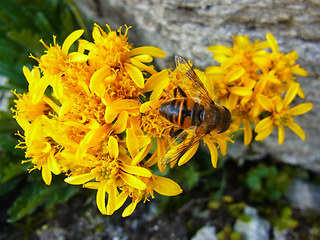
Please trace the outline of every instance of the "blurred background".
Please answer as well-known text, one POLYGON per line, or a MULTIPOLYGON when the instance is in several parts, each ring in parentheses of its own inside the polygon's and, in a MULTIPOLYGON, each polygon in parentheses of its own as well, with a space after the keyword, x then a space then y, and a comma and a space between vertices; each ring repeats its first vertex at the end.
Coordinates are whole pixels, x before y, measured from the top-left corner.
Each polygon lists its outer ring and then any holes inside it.
POLYGON ((280 1, 192 0, 150 0, 13 0, 0 2, 0 179, 0 239, 260 239, 320 239, 320 117, 320 2, 316 0, 297 1, 293 0, 280 1), (28 172, 30 165, 21 163, 24 158, 24 151, 15 148, 19 138, 14 134, 20 129, 12 117, 13 95, 10 91, 15 88, 19 94, 27 91, 27 83, 22 72, 22 66, 32 67, 38 63, 28 55, 41 56, 45 49, 38 40, 43 39, 47 44, 52 43, 52 36, 57 35, 57 43, 61 45, 65 38, 76 29, 85 29, 84 39, 91 40, 91 31, 95 22, 101 25, 109 24, 114 31, 125 24, 133 27, 129 32, 129 41, 135 46, 150 45, 159 47, 167 53, 167 58, 156 61, 156 68, 161 69, 174 67, 173 56, 178 54, 190 59, 194 66, 200 69, 216 64, 206 47, 213 45, 232 46, 233 35, 246 35, 252 40, 265 40, 265 34, 270 32, 276 37, 281 52, 286 53, 296 50, 299 55, 298 64, 309 72, 309 76, 296 78, 307 96, 302 100, 295 100, 294 105, 304 102, 313 102, 314 108, 305 115, 299 116, 295 120, 305 131, 307 138, 305 142, 289 130, 283 145, 278 145, 276 132, 262 142, 253 142, 248 148, 243 145, 241 136, 228 146, 228 154, 224 157, 220 156, 217 169, 212 168, 207 150, 202 148, 186 166, 173 169, 167 174, 185 190, 181 195, 174 197, 157 196, 152 202, 141 203, 130 217, 123 219, 120 211, 111 216, 103 216, 98 212, 95 201, 95 191, 87 190, 65 184, 62 176, 55 176, 51 187, 45 186, 39 171, 28 172))

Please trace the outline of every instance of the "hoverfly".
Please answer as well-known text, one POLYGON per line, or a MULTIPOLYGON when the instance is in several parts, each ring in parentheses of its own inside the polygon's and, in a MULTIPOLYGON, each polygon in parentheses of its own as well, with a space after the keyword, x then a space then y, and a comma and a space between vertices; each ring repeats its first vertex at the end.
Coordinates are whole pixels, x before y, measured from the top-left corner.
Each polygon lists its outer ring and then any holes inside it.
POLYGON ((174 125, 170 132, 170 136, 174 139, 167 150, 161 160, 161 164, 168 164, 179 159, 181 157, 190 149, 197 144, 198 144, 201 139, 212 132, 222 133, 226 131, 229 127, 231 119, 230 111, 225 107, 217 104, 211 99, 210 95, 204 85, 186 59, 177 55, 175 59, 176 66, 184 83, 184 87, 191 98, 178 86, 173 89, 174 98, 164 101, 159 108, 159 114, 169 121, 174 125), (181 96, 177 97, 179 93, 181 96))

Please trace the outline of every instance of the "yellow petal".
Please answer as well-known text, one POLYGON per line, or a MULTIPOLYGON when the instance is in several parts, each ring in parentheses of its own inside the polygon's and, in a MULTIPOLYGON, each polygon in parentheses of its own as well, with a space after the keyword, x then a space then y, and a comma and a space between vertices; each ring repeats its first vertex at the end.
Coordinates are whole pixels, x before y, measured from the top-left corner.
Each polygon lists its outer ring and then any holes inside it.
POLYGON ((103 97, 106 91, 106 88, 103 82, 106 76, 106 67, 103 67, 96 71, 95 71, 91 77, 89 87, 91 91, 101 97, 102 95, 103 97))
MULTIPOLYGON (((144 90, 146 92, 153 90, 155 88, 160 85, 160 86, 164 84, 164 82, 168 81, 168 70, 166 69, 152 75, 147 81, 145 85, 144 90)), ((166 87, 165 85, 164 87, 166 87)))
POLYGON ((117 198, 118 194, 119 194, 117 189, 115 185, 115 183, 113 183, 109 185, 108 198, 108 202, 106 211, 107 213, 107 215, 112 215, 116 209, 117 203, 117 198))
POLYGON ((118 210, 121 206, 122 208, 122 206, 125 202, 128 196, 128 194, 124 192, 121 192, 117 198, 116 202, 116 206, 115 210, 118 210))
POLYGON ((304 76, 304 77, 308 76, 308 72, 304 69, 299 67, 295 67, 292 69, 292 73, 297 75, 304 76))
POLYGON ((215 54, 224 55, 228 56, 232 55, 232 52, 230 48, 220 45, 214 45, 216 46, 211 46, 207 47, 207 50, 214 53, 215 54))
POLYGON ((156 100, 152 100, 154 101, 150 101, 143 103, 140 107, 140 111, 141 113, 145 113, 152 110, 152 109, 156 109, 160 107, 162 103, 162 101, 156 100))
POLYGON ((76 52, 71 53, 69 54, 70 62, 86 62, 88 59, 88 55, 82 53, 76 52))
POLYGON ((127 147, 130 154, 133 159, 139 152, 138 138, 137 137, 135 133, 133 128, 128 128, 126 132, 127 133, 126 142, 127 147))
POLYGON ((70 47, 78 38, 80 38, 84 31, 85 30, 79 29, 81 30, 77 30, 71 33, 65 40, 62 46, 62 52, 67 55, 70 47))
POLYGON ((265 118, 258 123, 255 128, 255 132, 259 132, 263 131, 268 128, 270 128, 273 124, 273 122, 270 116, 266 118, 265 118))
POLYGON ((122 172, 120 176, 123 181, 129 185, 137 189, 141 190, 145 190, 146 188, 146 184, 138 178, 130 174, 129 174, 122 172))
POLYGON ((232 87, 230 88, 230 92, 232 92, 234 94, 241 96, 250 96, 252 94, 252 90, 250 88, 242 87, 232 87))
POLYGON ((211 157, 211 162, 213 167, 215 168, 217 167, 218 155, 217 149, 213 142, 214 141, 208 140, 204 142, 207 144, 207 145, 209 149, 211 157))
POLYGON ((42 167, 42 177, 44 181, 47 185, 50 185, 51 184, 52 176, 51 172, 49 168, 48 164, 44 164, 42 167))
POLYGON ((126 71, 127 71, 131 78, 139 88, 143 88, 144 86, 144 78, 142 72, 136 67, 131 64, 125 63, 124 66, 126 71))
POLYGON ((131 58, 130 57, 130 62, 141 71, 146 71, 150 73, 151 74, 156 74, 157 72, 154 68, 154 66, 152 65, 147 65, 141 62, 135 57, 131 58))
POLYGON ((182 190, 179 185, 170 179, 168 178, 157 176, 154 175, 155 182, 154 185, 154 190, 160 194, 166 196, 174 196, 179 194, 182 193, 182 190))
POLYGON ((180 166, 184 164, 190 160, 196 152, 198 148, 199 144, 197 144, 191 148, 179 159, 178 166, 180 166))
POLYGON ((101 184, 100 182, 88 182, 84 184, 83 187, 86 188, 90 189, 94 189, 98 190, 101 184))
POLYGON ((146 156, 148 154, 152 144, 149 144, 140 151, 139 152, 133 159, 132 161, 132 165, 135 165, 140 163, 140 161, 142 161, 146 156))
POLYGON ((51 171, 56 175, 60 174, 61 170, 60 171, 60 167, 57 162, 53 154, 54 153, 51 153, 48 160, 48 164, 51 171))
POLYGON ((294 83, 296 84, 291 85, 287 92, 283 101, 283 105, 286 106, 290 104, 293 99, 294 99, 298 92, 300 85, 298 83, 294 83))
POLYGON ((96 200, 97 206, 99 210, 102 214, 107 215, 105 200, 106 191, 107 185, 108 184, 103 182, 98 189, 96 197, 96 200))
POLYGON ((166 53, 159 48, 152 46, 144 46, 142 47, 138 47, 131 50, 130 51, 129 56, 131 57, 137 55, 149 55, 153 57, 157 57, 162 58, 166 57, 166 53))
POLYGON ((123 164, 121 167, 122 170, 128 173, 144 177, 146 177, 150 178, 152 176, 151 172, 147 169, 142 167, 126 165, 127 164, 123 164))
POLYGON ((110 156, 113 159, 117 159, 119 154, 119 149, 118 142, 116 138, 112 136, 110 136, 108 142, 108 148, 110 156))
POLYGON ((129 115, 127 111, 123 111, 122 113, 121 111, 116 121, 113 125, 112 128, 115 134, 118 134, 124 132, 126 130, 129 117, 129 115))
POLYGON ((245 146, 249 145, 252 139, 252 131, 251 126, 249 120, 245 120, 243 121, 244 123, 244 128, 245 126, 244 135, 244 145, 247 145, 245 146))
POLYGON ((264 95, 260 94, 258 94, 257 97, 259 104, 266 110, 270 112, 272 112, 273 106, 271 99, 270 99, 264 95))
POLYGON ((313 108, 313 104, 311 103, 303 103, 301 104, 300 104, 290 109, 289 111, 291 115, 299 115, 304 114, 309 111, 313 108))
POLYGON ((226 82, 229 83, 230 83, 238 79, 244 75, 245 73, 245 69, 239 66, 237 67, 236 67, 229 72, 228 73, 226 76, 226 82))
POLYGON ((78 185, 83 184, 95 178, 95 175, 91 173, 87 173, 85 174, 78 175, 70 177, 69 177, 63 180, 66 182, 66 183, 74 185, 78 185))
POLYGON ((225 71, 219 66, 211 66, 205 69, 205 74, 210 75, 221 75, 225 74, 225 71))
POLYGON ((278 45, 275 38, 271 33, 267 33, 266 36, 266 38, 272 50, 272 52, 277 53, 279 52, 278 47, 278 45))
POLYGON ((306 138, 306 136, 302 128, 297 124, 293 122, 292 122, 288 124, 288 127, 295 133, 303 140, 307 139, 306 138))
POLYGON ((138 201, 135 201, 133 202, 127 206, 124 210, 122 214, 122 217, 126 217, 131 215, 135 209, 137 205, 138 201))
POLYGON ((280 146, 283 142, 285 138, 285 131, 283 126, 281 125, 279 126, 278 127, 278 142, 280 146))
POLYGON ((271 134, 274 128, 274 127, 273 123, 272 125, 267 128, 266 128, 263 130, 258 132, 255 138, 256 141, 261 141, 263 140, 271 134))

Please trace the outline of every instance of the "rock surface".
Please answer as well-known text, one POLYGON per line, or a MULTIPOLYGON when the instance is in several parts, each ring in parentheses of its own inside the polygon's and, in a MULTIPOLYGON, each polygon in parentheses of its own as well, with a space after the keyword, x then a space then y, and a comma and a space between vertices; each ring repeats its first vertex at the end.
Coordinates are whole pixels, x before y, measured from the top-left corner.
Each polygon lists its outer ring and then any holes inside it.
POLYGON ((320 212, 320 186, 297 179, 295 179, 289 187, 288 191, 286 195, 292 205, 301 209, 302 210, 311 210, 315 211, 320 212))
POLYGON ((221 44, 230 46, 233 40, 232 35, 248 35, 252 41, 256 39, 263 40, 267 32, 271 32, 277 39, 281 51, 287 53, 295 49, 300 56, 298 63, 309 72, 309 78, 297 77, 305 93, 306 97, 303 101, 297 101, 293 104, 301 102, 314 102, 314 109, 305 115, 296 117, 296 121, 305 131, 308 140, 303 141, 290 130, 286 130, 286 138, 284 144, 279 146, 277 142, 277 133, 273 134, 264 141, 262 151, 266 150, 280 160, 292 164, 302 166, 313 171, 320 172, 320 86, 320 4, 319 0, 294 1, 296 0, 278 1, 265 0, 261 1, 247 0, 243 1, 229 0, 210 1, 206 0, 167 0, 163 1, 153 0, 120 0, 98 1, 78 0, 77 2, 82 11, 95 21, 104 24, 108 23, 114 30, 125 24, 133 26, 133 30, 128 33, 134 45, 151 45, 159 47, 167 53, 167 57, 157 63, 160 68, 173 67, 173 56, 179 53, 192 61, 196 67, 203 69, 208 66, 215 64, 211 54, 206 50, 206 46, 221 44))
POLYGON ((241 233, 244 240, 268 240, 269 238, 269 232, 271 228, 270 223, 267 221, 259 217, 255 208, 249 206, 245 208, 244 213, 245 214, 250 217, 250 221, 248 222, 244 222, 238 219, 235 224, 234 228, 237 232, 241 233))

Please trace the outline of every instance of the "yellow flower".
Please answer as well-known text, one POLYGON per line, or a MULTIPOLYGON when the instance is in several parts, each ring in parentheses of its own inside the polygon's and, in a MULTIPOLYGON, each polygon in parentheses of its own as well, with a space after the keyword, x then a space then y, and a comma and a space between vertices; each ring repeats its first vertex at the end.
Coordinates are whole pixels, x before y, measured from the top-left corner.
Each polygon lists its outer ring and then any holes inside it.
POLYGON ((278 128, 278 137, 279 145, 283 143, 285 136, 285 132, 284 127, 288 127, 294 132, 302 139, 305 140, 306 136, 302 128, 294 122, 293 115, 300 115, 305 113, 311 110, 314 104, 310 103, 304 103, 290 109, 289 105, 294 98, 297 94, 300 87, 298 83, 291 85, 284 99, 279 96, 275 97, 271 99, 261 94, 258 95, 258 100, 261 105, 266 111, 270 112, 270 116, 266 117, 257 124, 255 130, 257 133, 256 140, 260 141, 264 139, 271 134, 271 133, 276 125, 278 128))
POLYGON ((19 124, 25 132, 24 142, 20 142, 17 146, 18 148, 27 149, 25 154, 26 158, 30 158, 29 162, 30 161, 34 164, 34 168, 29 171, 36 169, 41 169, 42 173, 42 177, 44 181, 47 185, 51 185, 52 176, 51 172, 57 175, 59 174, 61 170, 59 164, 58 164, 60 156, 59 153, 60 147, 56 145, 52 138, 47 137, 44 131, 44 123, 40 117, 36 119, 30 124, 25 118, 19 116, 15 118, 19 124))
POLYGON ((76 52, 68 54, 70 48, 73 43, 83 34, 83 30, 77 30, 70 34, 66 39, 61 48, 56 42, 56 36, 53 37, 54 44, 49 46, 47 45, 41 40, 41 42, 47 49, 46 54, 42 55, 41 59, 35 58, 39 63, 39 66, 44 73, 51 75, 62 75, 70 63, 79 62, 83 62, 87 61, 87 55, 80 52, 76 52))
POLYGON ((108 27, 109 33, 105 32, 96 24, 93 31, 94 42, 79 40, 78 50, 70 51, 71 47, 82 34, 84 30, 78 30, 70 34, 61 47, 56 43, 55 36, 53 45, 48 46, 41 41, 47 49, 44 55, 36 59, 40 65, 30 70, 24 66, 23 70, 29 85, 28 93, 16 95, 18 99, 13 110, 17 121, 24 131, 24 140, 16 146, 26 149, 26 158, 34 164, 34 168, 41 169, 44 182, 49 185, 53 174, 63 173, 67 176, 66 182, 72 184, 83 184, 85 188, 97 189, 96 203, 101 213, 111 215, 124 204, 127 198, 132 198, 132 203, 123 211, 123 216, 128 216, 133 212, 138 202, 145 201, 150 197, 154 198, 154 191, 170 196, 178 194, 182 191, 178 184, 171 180, 154 175, 144 159, 148 154, 152 144, 151 139, 140 129, 141 125, 140 99, 150 86, 149 79, 153 79, 158 74, 151 63, 154 57, 164 57, 165 53, 158 48, 149 46, 134 48, 127 42, 127 26, 124 34, 119 30, 114 32, 108 27), (108 193, 108 204, 104 204, 108 193))
MULTIPOLYGON (((215 60, 221 64, 220 66, 210 66, 205 70, 206 80, 205 84, 210 92, 214 93, 215 101, 220 101, 220 103, 228 108, 231 112, 233 119, 229 132, 235 132, 243 128, 244 130, 244 144, 247 145, 252 141, 252 125, 256 124, 260 121, 259 116, 264 109, 259 102, 257 96, 263 95, 272 99, 277 96, 278 97, 296 83, 294 75, 306 76, 307 72, 294 63, 298 57, 294 51, 286 55, 279 52, 277 42, 269 32, 266 36, 267 41, 250 43, 248 36, 240 36, 234 37, 234 44, 232 47, 218 46, 207 47, 209 51, 213 52, 215 60), (266 51, 270 47, 272 52, 266 51)), ((299 86, 298 93, 300 97, 304 96, 302 89, 299 86)), ((273 130, 269 129, 270 133, 273 130)))

